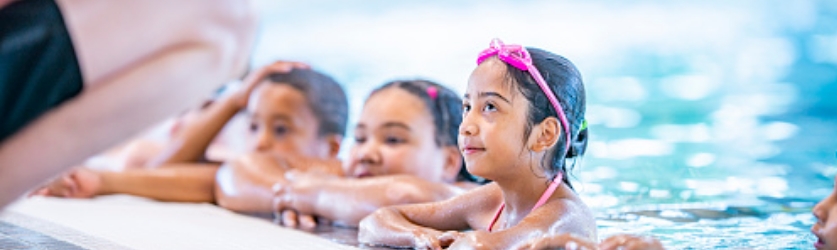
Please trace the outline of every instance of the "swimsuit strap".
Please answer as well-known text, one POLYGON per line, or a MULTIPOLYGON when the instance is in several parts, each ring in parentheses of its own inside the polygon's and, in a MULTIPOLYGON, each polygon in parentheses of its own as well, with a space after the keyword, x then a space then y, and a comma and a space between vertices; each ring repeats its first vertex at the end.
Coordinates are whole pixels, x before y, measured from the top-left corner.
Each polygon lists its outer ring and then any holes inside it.
MULTIPOLYGON (((556 177, 547 189, 542 195, 530 212, 532 212, 541 206, 546 203, 546 202, 560 185, 562 181, 563 177, 563 173, 560 171, 556 177)), ((493 217, 492 220, 487 229, 488 232, 491 232, 495 224, 498 220, 505 206, 504 202, 499 208, 493 217)))
POLYGON ((504 204, 503 202, 495 214, 492 220, 487 229, 488 232, 491 232, 493 227, 499 218, 505 206, 505 202, 504 204))

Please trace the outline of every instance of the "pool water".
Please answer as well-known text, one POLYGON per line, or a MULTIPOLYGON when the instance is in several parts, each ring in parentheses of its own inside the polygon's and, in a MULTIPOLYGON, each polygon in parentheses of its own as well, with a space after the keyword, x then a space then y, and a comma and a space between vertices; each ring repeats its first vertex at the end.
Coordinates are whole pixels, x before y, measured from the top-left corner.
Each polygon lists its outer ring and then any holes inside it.
POLYGON ((630 1, 559 1, 309 1, 261 1, 262 25, 252 64, 262 65, 278 58, 308 62, 343 83, 350 97, 350 127, 354 122, 367 95, 375 87, 391 79, 420 77, 438 81, 462 93, 477 54, 494 37, 538 47, 564 55, 576 64, 583 75, 587 93, 587 119, 590 125, 590 142, 585 157, 577 163, 570 177, 579 194, 597 213, 600 238, 619 233, 652 234, 673 249, 709 249, 728 248, 783 249, 810 248, 815 240, 808 230, 815 221, 810 211, 814 204, 831 192, 837 168, 837 16, 837 2, 822 0, 777 1, 630 1))
POLYGON ((679 204, 675 206, 660 206, 656 209, 627 211, 624 210, 605 215, 597 220, 600 237, 628 232, 633 234, 652 235, 658 238, 665 246, 681 249, 721 249, 725 248, 742 249, 810 249, 816 240, 809 230, 814 219, 807 208, 796 211, 774 211, 768 212, 758 211, 753 208, 774 205, 782 206, 786 204, 763 204, 752 207, 737 207, 724 204, 712 204, 689 205, 679 204))

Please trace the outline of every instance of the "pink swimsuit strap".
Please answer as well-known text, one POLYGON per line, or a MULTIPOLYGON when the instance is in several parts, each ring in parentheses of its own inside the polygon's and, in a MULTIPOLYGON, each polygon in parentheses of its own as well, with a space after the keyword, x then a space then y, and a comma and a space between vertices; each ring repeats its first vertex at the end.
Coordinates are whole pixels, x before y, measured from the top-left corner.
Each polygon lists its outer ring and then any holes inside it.
MULTIPOLYGON (((549 186, 544 192, 530 212, 530 213, 534 211, 541 206, 546 203, 546 202, 560 185, 562 181, 563 177, 563 173, 559 172, 558 174, 549 186)), ((505 203, 503 203, 495 214, 492 220, 487 229, 488 232, 491 232, 495 224, 498 220, 505 206, 505 203)))

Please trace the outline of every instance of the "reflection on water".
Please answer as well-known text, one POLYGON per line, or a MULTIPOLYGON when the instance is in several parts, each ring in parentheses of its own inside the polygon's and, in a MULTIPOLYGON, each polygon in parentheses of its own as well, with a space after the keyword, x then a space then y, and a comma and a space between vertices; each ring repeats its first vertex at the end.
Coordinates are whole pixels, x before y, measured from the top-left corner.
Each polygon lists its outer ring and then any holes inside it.
POLYGON ((777 213, 765 218, 747 217, 738 217, 714 220, 702 220, 686 223, 675 223, 668 220, 640 217, 646 219, 636 219, 629 222, 621 222, 613 223, 607 220, 598 220, 600 237, 627 232, 657 236, 664 245, 687 249, 721 249, 725 248, 772 249, 806 249, 811 248, 815 238, 807 229, 813 220, 810 214, 799 214, 777 213))
POLYGON ((422 77, 440 81, 461 92, 474 65, 474 56, 495 36, 510 42, 529 44, 565 55, 577 64, 584 76, 588 95, 587 118, 592 132, 588 153, 572 175, 584 200, 597 211, 602 236, 625 232, 656 235, 672 248, 809 248, 814 239, 807 230, 814 221, 809 211, 815 202, 830 193, 832 180, 837 171, 837 129, 837 3, 823 0, 775 1, 622 2, 546 1, 458 1, 454 2, 398 1, 327 2, 326 1, 263 1, 263 28, 253 61, 258 66, 278 57, 306 61, 330 74, 343 83, 350 97, 351 121, 355 120, 366 95, 377 85, 394 78, 422 77))
POLYGON ((730 202, 691 204, 656 205, 631 208, 636 210, 619 209, 608 212, 597 220, 600 237, 627 232, 657 236, 667 246, 676 246, 680 248, 706 249, 731 248, 775 249, 792 248, 810 248, 815 238, 809 231, 810 226, 815 220, 809 211, 814 201, 762 199, 748 202, 736 201, 737 205, 729 205, 730 202))

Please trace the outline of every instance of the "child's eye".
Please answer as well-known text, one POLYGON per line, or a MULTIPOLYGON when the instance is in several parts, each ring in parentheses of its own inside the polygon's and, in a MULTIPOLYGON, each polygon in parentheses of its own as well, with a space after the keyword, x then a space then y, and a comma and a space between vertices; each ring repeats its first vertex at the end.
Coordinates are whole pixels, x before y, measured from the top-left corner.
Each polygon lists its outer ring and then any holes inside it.
POLYGON ((483 110, 486 111, 495 111, 497 110, 495 105, 491 104, 492 103, 488 103, 484 106, 483 110))
POLYGON ((288 128, 285 126, 278 126, 274 127, 275 136, 280 136, 284 135, 288 132, 288 128))
POLYGON ((401 138, 393 136, 386 136, 384 140, 385 143, 391 145, 401 144, 401 143, 405 142, 405 140, 401 138))
POLYGON ((366 142, 366 137, 360 136, 356 136, 354 137, 355 143, 360 144, 362 144, 366 142))
POLYGON ((471 110, 471 105, 469 104, 463 104, 463 113, 466 113, 471 110))
POLYGON ((252 134, 253 133, 257 132, 259 128, 257 124, 255 123, 251 123, 249 126, 249 130, 252 134))

